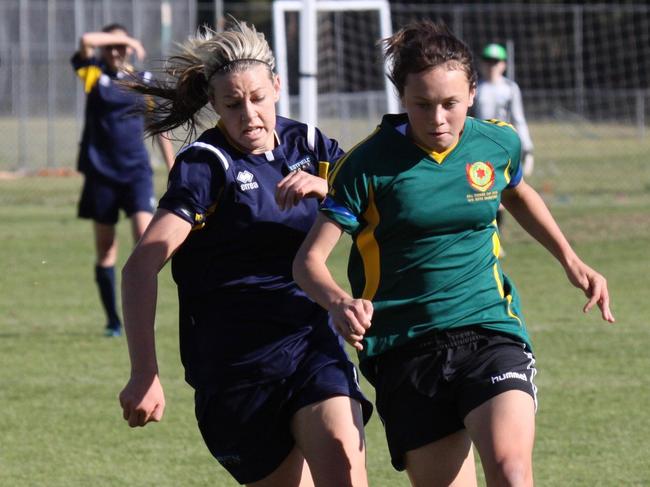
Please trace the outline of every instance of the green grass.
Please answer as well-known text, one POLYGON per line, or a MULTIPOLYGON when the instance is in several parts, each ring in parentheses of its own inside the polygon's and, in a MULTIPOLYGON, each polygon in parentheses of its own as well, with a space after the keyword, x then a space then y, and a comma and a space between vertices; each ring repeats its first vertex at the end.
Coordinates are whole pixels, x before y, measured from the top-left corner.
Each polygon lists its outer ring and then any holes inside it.
MULTIPOLYGON (((0 182, 1 259, 0 296, 0 485, 15 486, 223 486, 236 485, 209 455, 194 424, 192 391, 184 382, 178 352, 176 295, 167 267, 161 274, 157 326, 157 347, 168 406, 163 422, 132 431, 121 418, 117 395, 127 378, 129 368, 125 340, 102 338, 103 318, 93 280, 93 249, 90 223, 75 218, 75 206, 81 181, 80 177, 62 178, 26 178, 0 182)), ((650 403, 650 308, 647 297, 650 239, 650 224, 643 193, 614 207, 597 198, 577 198, 567 201, 547 194, 556 216, 582 257, 608 277, 617 324, 608 326, 594 313, 582 315, 583 295, 569 286, 561 270, 548 255, 507 219, 503 240, 507 255, 504 266, 518 286, 537 355, 539 398, 535 468, 538 486, 650 486, 650 460, 647 455, 650 421, 646 406, 650 403)), ((369 475, 373 487, 408 486, 406 477, 391 470, 381 425, 375 414, 367 429, 369 475)), ((338 278, 344 280, 346 249, 342 244, 330 260, 338 278)), ((121 263, 131 246, 128 224, 120 224, 121 263)), ((165 184, 162 174, 158 174, 158 190, 165 184)))

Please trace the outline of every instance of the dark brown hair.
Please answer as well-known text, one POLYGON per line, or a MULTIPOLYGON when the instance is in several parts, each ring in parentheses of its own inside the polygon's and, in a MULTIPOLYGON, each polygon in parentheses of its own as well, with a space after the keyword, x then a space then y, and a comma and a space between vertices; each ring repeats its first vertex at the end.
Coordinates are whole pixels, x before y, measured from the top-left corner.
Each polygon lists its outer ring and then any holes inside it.
POLYGON ((120 30, 129 35, 129 31, 121 24, 117 23, 112 23, 103 27, 101 31, 107 33, 114 32, 112 31, 120 30))
POLYGON ((470 88, 475 88, 477 81, 477 74, 474 65, 472 53, 466 44, 455 36, 443 22, 433 22, 429 20, 411 22, 402 28, 392 36, 381 41, 384 49, 384 55, 389 64, 389 78, 398 91, 399 95, 403 95, 407 76, 412 73, 416 73, 448 63, 454 68, 462 70, 466 73, 470 88))

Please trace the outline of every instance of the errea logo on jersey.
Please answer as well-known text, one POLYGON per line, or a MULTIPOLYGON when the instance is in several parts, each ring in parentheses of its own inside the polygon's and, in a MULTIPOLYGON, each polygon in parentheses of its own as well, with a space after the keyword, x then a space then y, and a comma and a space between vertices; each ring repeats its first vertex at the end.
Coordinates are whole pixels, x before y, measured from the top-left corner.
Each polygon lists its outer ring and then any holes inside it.
POLYGON ((240 183, 240 187, 242 191, 246 191, 256 189, 259 187, 258 183, 254 179, 254 175, 246 170, 243 171, 239 171, 235 179, 240 183))

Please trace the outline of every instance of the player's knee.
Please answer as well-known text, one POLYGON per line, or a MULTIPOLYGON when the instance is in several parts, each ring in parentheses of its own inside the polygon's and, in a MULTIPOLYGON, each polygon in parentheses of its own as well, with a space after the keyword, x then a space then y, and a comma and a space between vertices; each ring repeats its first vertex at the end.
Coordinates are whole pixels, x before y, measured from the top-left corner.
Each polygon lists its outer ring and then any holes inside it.
POLYGON ((487 485, 502 487, 525 487, 532 486, 532 468, 530 462, 518 456, 514 456, 509 458, 504 458, 496 463, 494 470, 490 476, 491 480, 487 485))

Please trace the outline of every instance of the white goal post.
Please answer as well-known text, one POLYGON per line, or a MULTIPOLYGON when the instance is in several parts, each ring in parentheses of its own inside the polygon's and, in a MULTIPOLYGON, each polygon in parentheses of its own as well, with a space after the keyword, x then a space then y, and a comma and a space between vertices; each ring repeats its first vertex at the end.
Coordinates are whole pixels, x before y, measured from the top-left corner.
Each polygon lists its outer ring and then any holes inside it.
MULTIPOLYGON (((389 2, 385 0, 279 0, 273 2, 273 19, 274 49, 277 62, 277 67, 281 80, 281 94, 278 106, 278 113, 283 116, 290 116, 289 79, 285 17, 286 12, 300 12, 300 18, 300 91, 300 118, 302 122, 318 125, 317 55, 318 51, 317 26, 317 12, 351 12, 376 11, 379 19, 379 31, 382 39, 388 37, 392 34, 391 18, 389 2)), ((386 100, 386 112, 396 113, 400 107, 391 83, 384 74, 384 89, 386 100)))

